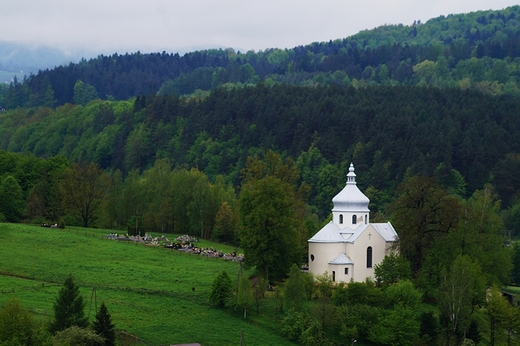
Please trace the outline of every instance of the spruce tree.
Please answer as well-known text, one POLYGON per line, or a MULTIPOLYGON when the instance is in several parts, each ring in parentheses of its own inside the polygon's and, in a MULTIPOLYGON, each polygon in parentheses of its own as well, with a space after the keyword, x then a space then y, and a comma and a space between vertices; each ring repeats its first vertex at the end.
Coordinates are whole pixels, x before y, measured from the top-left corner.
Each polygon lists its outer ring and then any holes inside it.
POLYGON ((53 334, 66 329, 72 326, 76 326, 81 328, 85 328, 89 326, 88 318, 85 317, 84 310, 85 304, 81 295, 80 296, 79 288, 75 283, 72 275, 69 275, 65 281, 63 286, 58 295, 53 307, 54 311, 54 319, 51 324, 49 330, 53 334))
POLYGON ((100 305, 100 308, 95 317, 95 320, 93 324, 93 329, 95 333, 99 335, 105 339, 104 346, 114 346, 116 341, 115 329, 115 325, 111 322, 111 316, 104 302, 100 305))
POLYGON ((222 271, 215 279, 213 282, 212 287, 210 294, 210 303, 217 307, 217 308, 221 308, 225 307, 228 301, 231 296, 232 290, 232 283, 230 278, 226 271, 222 271))

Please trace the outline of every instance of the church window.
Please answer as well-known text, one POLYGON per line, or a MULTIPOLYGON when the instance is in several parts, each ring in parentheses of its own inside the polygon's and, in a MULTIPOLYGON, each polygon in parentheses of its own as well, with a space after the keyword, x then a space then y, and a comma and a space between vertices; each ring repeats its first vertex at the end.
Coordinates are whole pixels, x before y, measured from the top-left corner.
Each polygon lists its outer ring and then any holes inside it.
POLYGON ((358 216, 354 215, 352 217, 352 224, 356 224, 357 222, 357 217, 358 216))
POLYGON ((335 282, 335 271, 332 271, 332 281, 335 282))
POLYGON ((367 224, 368 217, 369 216, 365 215, 365 224, 367 224))
POLYGON ((370 245, 367 249, 366 254, 367 268, 372 268, 372 248, 370 245))
POLYGON ((342 224, 343 224, 343 216, 341 213, 339 216, 339 223, 342 224))
POLYGON ((312 253, 310 256, 311 261, 314 261, 315 257, 312 253))
POLYGON ((346 267, 345 270, 345 275, 348 275, 348 267, 346 267))

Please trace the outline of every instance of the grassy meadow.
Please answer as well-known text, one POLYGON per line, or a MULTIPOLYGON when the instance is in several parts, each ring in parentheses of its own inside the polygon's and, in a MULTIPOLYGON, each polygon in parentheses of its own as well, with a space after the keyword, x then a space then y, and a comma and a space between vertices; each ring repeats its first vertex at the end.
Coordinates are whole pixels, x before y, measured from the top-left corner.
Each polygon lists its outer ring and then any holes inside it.
MULTIPOLYGON (((63 230, 17 224, 0 224, 0 306, 13 297, 19 299, 24 307, 43 319, 51 319, 53 314, 52 307, 63 282, 69 274, 73 275, 86 303, 85 313, 93 320, 96 308, 104 301, 118 330, 138 337, 144 344, 155 345, 199 342, 203 345, 240 345, 241 333, 248 345, 293 345, 275 334, 277 327, 271 324, 266 316, 275 313, 273 300, 262 306, 259 316, 251 309, 249 321, 243 321, 241 312, 232 313, 216 309, 209 305, 208 298, 213 280, 220 271, 226 270, 232 279, 238 277, 238 263, 195 255, 191 255, 168 249, 106 239, 102 237, 111 231, 69 228, 63 230)), ((213 247, 230 253, 233 248, 201 241, 201 247, 213 247)), ((172 240, 173 236, 167 235, 172 240)))

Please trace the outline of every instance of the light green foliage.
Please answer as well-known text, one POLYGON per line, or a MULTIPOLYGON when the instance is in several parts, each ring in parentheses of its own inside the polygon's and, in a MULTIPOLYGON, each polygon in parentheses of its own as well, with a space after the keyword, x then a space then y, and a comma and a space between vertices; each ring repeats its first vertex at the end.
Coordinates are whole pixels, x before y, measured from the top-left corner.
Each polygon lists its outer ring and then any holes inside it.
POLYGON ((98 98, 98 94, 96 90, 91 84, 85 83, 78 79, 74 86, 74 102, 79 105, 85 105, 89 103, 89 102, 98 98))
POLYGON ((7 300, 4 306, 0 311, 0 345, 33 345, 34 341, 34 334, 35 322, 32 315, 22 307, 20 301, 15 299, 7 300))
POLYGON ((341 325, 342 334, 350 339, 355 339, 359 338, 367 340, 369 337, 370 332, 374 326, 384 314, 385 312, 382 308, 365 304, 354 304, 352 305, 345 305, 337 307, 335 311, 341 325))
POLYGON ((237 292, 236 303, 239 308, 243 309, 244 314, 243 315, 245 321, 247 318, 247 310, 254 302, 253 292, 253 288, 249 279, 244 275, 242 275, 239 280, 237 292))
POLYGON ((229 276, 226 271, 221 271, 223 272, 219 273, 213 282, 209 299, 211 304, 212 304, 218 308, 222 308, 225 307, 231 297, 232 291, 232 285, 231 280, 229 276))
POLYGON ((316 320, 312 319, 309 326, 303 332, 300 337, 300 344, 304 346, 331 346, 335 344, 328 339, 322 325, 316 320))
POLYGON ((511 317, 508 312, 510 307, 508 301, 503 297, 501 292, 499 288, 495 283, 486 291, 486 312, 489 318, 490 326, 489 325, 490 337, 490 345, 492 346, 500 342, 501 338, 501 331, 503 330, 503 326, 507 318, 511 317))
POLYGON ((449 326, 448 335, 455 336, 458 332, 467 330, 471 321, 470 317, 474 306, 482 301, 484 290, 484 279, 478 262, 466 255, 458 257, 448 270, 443 270, 438 294, 439 308, 449 326))
POLYGON ((299 340, 302 334, 309 326, 311 322, 311 317, 308 313, 292 310, 286 311, 286 313, 282 321, 282 326, 281 330, 283 335, 287 337, 290 340, 295 342, 299 340))
POLYGON ((103 337, 96 334, 92 331, 88 329, 81 328, 77 326, 72 326, 64 330, 57 332, 53 338, 53 342, 54 346, 64 346, 68 345, 81 346, 103 346, 105 345, 103 337))
POLYGON ((412 279, 411 270, 409 261, 403 257, 393 252, 383 258, 382 263, 374 265, 374 273, 376 280, 376 284, 381 287, 385 287, 398 282, 398 281, 403 280, 412 279))
POLYGON ((369 333, 369 339, 373 342, 384 345, 402 346, 411 345, 416 345, 418 340, 418 336, 420 328, 420 324, 417 317, 417 312, 411 308, 399 304, 394 307, 394 309, 383 313, 378 322, 372 328, 369 333))
POLYGON ((301 311, 305 311, 308 300, 307 291, 309 290, 309 286, 308 281, 306 281, 304 277, 306 274, 302 273, 299 267, 295 264, 293 264, 290 269, 289 274, 289 278, 285 282, 283 290, 284 304, 284 308, 287 312, 288 310, 301 311))
POLYGON ((417 310, 420 305, 422 301, 422 293, 414 287, 413 283, 409 280, 401 280, 385 289, 385 293, 389 304, 395 308, 396 306, 401 305, 402 307, 409 308, 413 310, 417 310))

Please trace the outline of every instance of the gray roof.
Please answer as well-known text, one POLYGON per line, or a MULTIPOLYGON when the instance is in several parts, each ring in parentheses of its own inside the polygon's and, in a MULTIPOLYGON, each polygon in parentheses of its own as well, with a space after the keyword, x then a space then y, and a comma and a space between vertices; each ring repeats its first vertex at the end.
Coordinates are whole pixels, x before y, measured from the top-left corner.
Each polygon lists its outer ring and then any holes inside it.
POLYGON ((333 260, 329 262, 329 264, 338 265, 342 265, 355 264, 350 259, 345 253, 341 253, 340 255, 333 260))
POLYGON ((364 213, 369 212, 368 206, 370 201, 359 189, 355 180, 355 176, 353 164, 351 163, 347 177, 347 181, 346 185, 332 200, 334 206, 332 211, 345 212, 360 212, 364 213))
POLYGON ((360 224, 357 228, 353 230, 347 227, 343 229, 341 229, 331 221, 312 237, 307 241, 314 243, 354 243, 357 238, 365 231, 367 227, 372 226, 383 239, 388 242, 396 241, 398 238, 396 231, 390 223, 382 223, 360 224))
POLYGON ((396 241, 398 240, 398 236, 394 228, 393 227, 390 222, 386 222, 388 223, 375 223, 371 224, 378 233, 388 242, 396 241))

